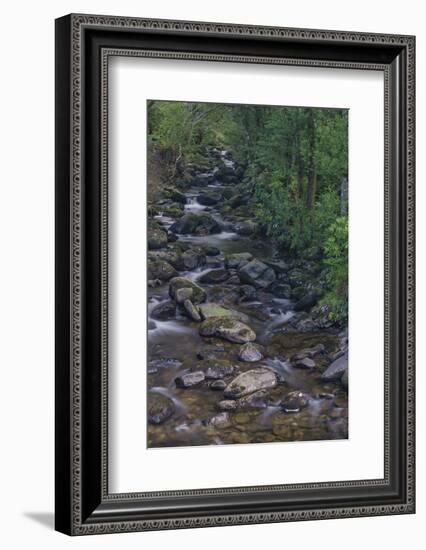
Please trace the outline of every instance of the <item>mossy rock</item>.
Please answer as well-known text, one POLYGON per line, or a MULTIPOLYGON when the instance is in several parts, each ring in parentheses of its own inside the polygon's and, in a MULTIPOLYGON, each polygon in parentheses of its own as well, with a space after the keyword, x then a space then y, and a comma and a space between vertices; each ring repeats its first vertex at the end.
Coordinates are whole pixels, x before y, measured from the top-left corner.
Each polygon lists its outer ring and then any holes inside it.
POLYGON ((184 277, 175 277, 170 280, 169 295, 174 299, 176 299, 176 294, 177 290, 185 288, 189 288, 193 291, 192 295, 191 300, 193 304, 198 304, 203 302, 206 300, 207 294, 203 288, 192 281, 184 277))
POLYGON ((200 326, 199 332, 201 336, 210 337, 216 337, 224 339, 234 343, 244 343, 256 340, 256 333, 247 325, 233 317, 227 316, 222 316, 220 317, 212 317, 205 320, 200 326))

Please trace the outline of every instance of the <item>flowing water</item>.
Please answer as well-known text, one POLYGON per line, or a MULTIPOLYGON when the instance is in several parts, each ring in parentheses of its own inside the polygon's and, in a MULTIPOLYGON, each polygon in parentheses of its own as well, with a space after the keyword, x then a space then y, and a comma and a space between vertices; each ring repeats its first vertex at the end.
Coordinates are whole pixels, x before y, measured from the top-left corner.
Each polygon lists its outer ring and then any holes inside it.
MULTIPOLYGON (((292 300, 274 297, 271 293, 259 291, 255 300, 233 306, 247 317, 247 323, 257 334, 256 342, 266 347, 268 357, 257 363, 244 363, 237 358, 240 345, 224 341, 202 339, 198 332, 199 324, 182 315, 170 320, 160 321, 150 317, 153 308, 169 299, 167 282, 158 287, 148 289, 149 347, 149 360, 152 367, 148 368, 148 392, 163 394, 173 401, 175 411, 172 417, 158 425, 150 424, 148 428, 148 447, 287 441, 347 438, 347 393, 337 384, 325 383, 320 380, 321 369, 303 370, 292 367, 288 357, 301 350, 323 343, 327 352, 334 352, 337 344, 337 335, 329 331, 283 335, 282 329, 294 315, 292 300), (208 419, 219 414, 217 403, 224 399, 222 391, 214 391, 205 384, 188 389, 177 388, 175 382, 176 377, 201 368, 203 364, 199 356, 212 349, 218 357, 228 360, 242 372, 263 364, 275 371, 281 383, 269 392, 268 402, 260 407, 229 413, 230 421, 221 426, 209 425, 208 419), (285 413, 279 405, 280 399, 292 390, 298 390, 310 396, 308 406, 297 413, 285 413)), ((274 249, 270 243, 249 237, 243 237, 225 228, 221 233, 209 235, 178 235, 178 239, 191 245, 208 245, 219 249, 221 254, 211 259, 216 267, 224 266, 224 255, 240 252, 249 252, 261 260, 273 259, 274 249)), ((217 208, 200 205, 197 198, 205 188, 193 187, 186 192, 187 202, 184 210, 197 215, 207 211, 226 228, 226 224, 217 208)), ((202 284, 208 294, 208 300, 216 301, 217 293, 233 295, 236 286, 221 283, 214 285, 202 284)), ((204 266, 191 271, 184 271, 178 274, 195 282, 212 268, 204 266)), ((175 220, 160 213, 155 218, 168 230, 175 220)), ((318 367, 328 364, 324 356, 315 357, 318 367)), ((222 188, 221 184, 214 181, 207 187, 222 188)), ((228 166, 233 166, 232 161, 225 160, 228 166)))

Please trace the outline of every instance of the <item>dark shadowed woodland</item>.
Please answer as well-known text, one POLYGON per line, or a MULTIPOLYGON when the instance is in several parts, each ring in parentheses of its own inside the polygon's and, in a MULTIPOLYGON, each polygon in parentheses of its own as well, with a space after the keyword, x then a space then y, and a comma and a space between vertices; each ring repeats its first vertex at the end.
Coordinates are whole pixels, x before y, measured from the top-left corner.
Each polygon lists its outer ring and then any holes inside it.
POLYGON ((158 101, 147 102, 148 138, 148 447, 343 439, 348 437, 348 111, 336 109, 158 101))

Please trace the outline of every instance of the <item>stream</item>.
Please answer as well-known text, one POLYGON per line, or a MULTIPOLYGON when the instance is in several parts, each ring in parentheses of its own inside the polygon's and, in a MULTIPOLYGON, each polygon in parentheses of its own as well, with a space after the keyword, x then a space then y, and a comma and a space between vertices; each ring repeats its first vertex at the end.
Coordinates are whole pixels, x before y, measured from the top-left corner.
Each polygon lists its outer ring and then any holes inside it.
MULTIPOLYGON (((181 307, 177 307, 173 315, 154 314, 170 304, 169 280, 160 280, 148 287, 148 369, 147 373, 148 403, 161 416, 153 418, 148 425, 148 447, 256 443, 343 439, 348 437, 348 390, 337 380, 323 380, 323 373, 341 352, 341 332, 333 328, 299 331, 288 325, 301 314, 294 310, 296 299, 275 294, 267 287, 258 287, 254 293, 241 299, 242 283, 237 272, 230 270, 229 280, 213 283, 202 280, 213 270, 227 270, 226 259, 235 254, 246 253, 263 263, 277 262, 278 254, 273 244, 258 236, 237 233, 232 215, 222 215, 221 202, 207 206, 197 201, 202 193, 221 193, 231 185, 215 178, 215 170, 200 173, 196 183, 183 190, 186 200, 181 214, 200 216, 207 214, 220 226, 220 231, 212 233, 176 233, 168 248, 199 252, 200 248, 206 252, 200 266, 176 270, 176 276, 185 278, 203 288, 207 296, 205 302, 218 304, 237 313, 242 321, 256 333, 255 343, 261 351, 263 358, 252 362, 242 361, 239 356, 242 345, 219 337, 200 336, 200 323, 190 318, 181 307), (247 403, 240 400, 237 408, 227 410, 224 390, 237 376, 256 368, 265 368, 276 376, 276 384, 253 394, 257 398, 247 403), (204 379, 198 384, 183 388, 178 380, 189 374, 202 371, 217 360, 222 365, 232 365, 233 373, 217 379, 204 379), (292 358, 303 352, 316 364, 313 368, 303 368, 292 358), (298 392, 302 396, 294 407, 283 408, 283 400, 298 392)), ((167 214, 161 203, 153 220, 170 235, 177 218, 167 214)), ((219 165, 233 171, 235 163, 220 151, 219 165)))

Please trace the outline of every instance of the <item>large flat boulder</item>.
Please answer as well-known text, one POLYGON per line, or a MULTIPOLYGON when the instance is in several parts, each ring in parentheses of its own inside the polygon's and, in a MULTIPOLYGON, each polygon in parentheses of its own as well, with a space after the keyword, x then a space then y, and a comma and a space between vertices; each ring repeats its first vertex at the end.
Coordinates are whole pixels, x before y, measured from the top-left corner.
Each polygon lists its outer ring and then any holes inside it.
POLYGON ((253 369, 239 375, 228 385, 224 391, 225 397, 236 399, 263 389, 273 389, 277 384, 277 377, 274 371, 265 367, 258 367, 260 368, 253 369))
POLYGON ((256 333, 247 325, 233 317, 225 316, 220 317, 211 317, 202 322, 200 326, 199 332, 201 336, 210 337, 216 337, 224 339, 234 343, 244 343, 256 340, 256 333))
POLYGON ((276 277, 274 270, 259 260, 255 259, 243 266, 238 272, 240 278, 242 282, 251 285, 255 286, 257 288, 264 288, 268 286, 275 281, 276 277))

